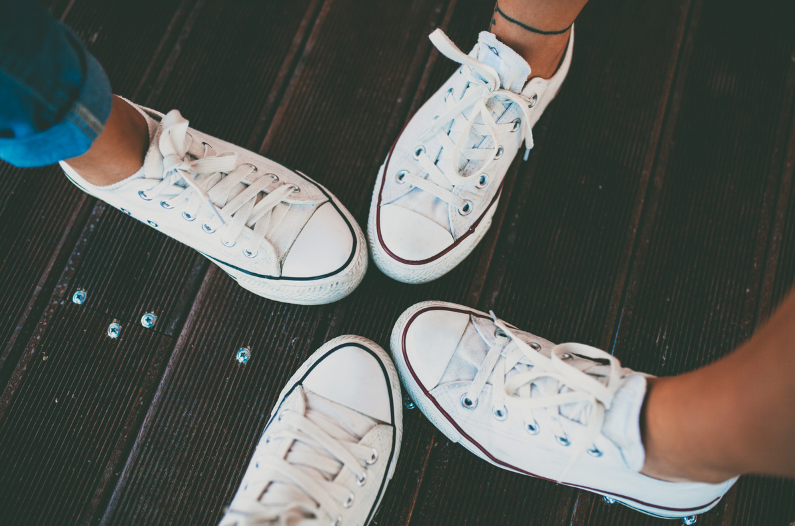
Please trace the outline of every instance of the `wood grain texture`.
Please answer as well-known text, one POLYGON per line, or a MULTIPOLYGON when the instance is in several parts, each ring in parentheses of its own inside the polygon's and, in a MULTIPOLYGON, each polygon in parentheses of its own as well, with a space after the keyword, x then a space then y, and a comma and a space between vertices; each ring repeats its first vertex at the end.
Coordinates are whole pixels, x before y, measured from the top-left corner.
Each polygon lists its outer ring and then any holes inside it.
POLYGON ((53 298, 45 312, 45 322, 39 325, 19 363, 25 374, 12 379, 0 399, 0 513, 5 524, 69 524, 88 523, 102 510, 125 459, 121 451, 128 450, 151 400, 151 395, 161 376, 172 345, 169 339, 139 326, 124 324, 119 339, 110 339, 106 333, 112 318, 71 302, 53 298))

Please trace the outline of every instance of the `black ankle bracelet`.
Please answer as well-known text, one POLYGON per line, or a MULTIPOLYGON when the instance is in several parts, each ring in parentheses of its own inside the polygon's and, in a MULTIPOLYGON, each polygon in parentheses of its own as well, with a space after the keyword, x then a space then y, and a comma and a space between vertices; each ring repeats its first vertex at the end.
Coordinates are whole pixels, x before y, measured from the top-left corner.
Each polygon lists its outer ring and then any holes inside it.
MULTIPOLYGON (((510 17, 503 12, 499 7, 498 3, 495 3, 495 12, 499 13, 505 20, 519 26, 528 31, 539 34, 544 35, 557 35, 562 34, 569 30, 574 23, 564 29, 557 31, 544 31, 530 26, 510 17)), ((492 19, 492 26, 494 22, 492 19)))

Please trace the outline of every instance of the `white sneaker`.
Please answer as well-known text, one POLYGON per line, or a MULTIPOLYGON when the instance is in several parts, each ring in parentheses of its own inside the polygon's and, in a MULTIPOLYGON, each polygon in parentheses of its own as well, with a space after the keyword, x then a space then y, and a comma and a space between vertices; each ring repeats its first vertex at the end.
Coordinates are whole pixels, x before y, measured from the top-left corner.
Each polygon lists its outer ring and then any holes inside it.
POLYGON ((533 145, 532 128, 558 91, 569 70, 573 46, 573 29, 564 59, 552 79, 535 78, 529 81, 530 67, 523 58, 488 32, 480 33, 479 40, 469 56, 458 49, 441 30, 437 29, 429 37, 441 53, 462 65, 413 117, 398 137, 379 172, 371 204, 368 226, 368 237, 375 263, 386 274, 397 280, 408 283, 423 283, 440 277, 455 267, 473 250, 489 228, 500 197, 504 176, 524 140, 528 152, 533 145))
POLYGON ((397 463, 402 435, 402 401, 399 381, 393 365, 386 352, 373 342, 357 336, 341 336, 328 342, 311 356, 293 376, 282 391, 237 492, 220 524, 224 526, 266 525, 291 526, 308 525, 357 526, 368 524, 374 515, 397 463))
POLYGON ((188 127, 188 123, 176 109, 166 115, 129 103, 139 110, 149 124, 151 143, 141 170, 123 181, 110 186, 100 187, 89 184, 66 163, 60 163, 67 176, 81 189, 160 231, 197 250, 225 271, 243 287, 261 296, 288 303, 317 304, 333 302, 349 294, 362 280, 367 268, 367 251, 361 229, 347 210, 330 192, 300 172, 294 172, 266 158, 188 127))
POLYGON ((718 484, 664 482, 639 473, 646 457, 641 438, 639 417, 646 390, 646 376, 622 367, 614 356, 583 344, 554 344, 473 309, 443 302, 425 302, 413 306, 403 313, 392 331, 391 347, 401 378, 414 402, 441 432, 484 460, 502 468, 598 493, 642 512, 666 518, 688 517, 712 509, 737 479, 718 484))

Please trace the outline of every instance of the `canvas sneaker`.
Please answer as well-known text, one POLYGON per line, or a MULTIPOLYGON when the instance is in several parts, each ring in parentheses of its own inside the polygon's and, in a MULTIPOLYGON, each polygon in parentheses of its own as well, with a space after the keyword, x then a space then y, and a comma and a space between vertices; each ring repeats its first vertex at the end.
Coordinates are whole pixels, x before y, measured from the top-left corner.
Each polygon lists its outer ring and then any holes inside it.
POLYGON ((224 526, 266 525, 291 526, 327 525, 338 526, 361 526, 370 523, 397 464, 402 432, 402 402, 399 380, 389 356, 374 342, 355 336, 341 336, 328 342, 311 356, 291 378, 281 393, 235 496, 220 524, 224 526))
POLYGON ((558 70, 551 79, 534 78, 528 81, 532 70, 523 58, 488 32, 480 33, 478 42, 468 56, 459 50, 441 30, 437 29, 429 37, 440 52, 461 66, 412 118, 400 134, 379 171, 371 203, 368 225, 368 237, 374 261, 383 272, 397 280, 408 283, 423 283, 440 277, 458 265, 475 247, 490 227, 501 193, 504 177, 516 154, 524 143, 526 156, 533 144, 532 128, 558 91, 570 68, 573 45, 573 28, 564 58, 558 70))
POLYGON ((143 166, 137 173, 116 184, 100 187, 88 183, 64 161, 61 165, 68 178, 83 190, 171 237, 197 250, 224 270, 242 286, 260 296, 288 303, 318 304, 336 301, 353 291, 365 275, 368 259, 363 233, 349 212, 328 190, 302 173, 291 170, 271 160, 193 129, 176 109, 164 114, 130 103, 143 115, 149 126, 151 142, 143 166))
POLYGON ((403 383, 416 404, 441 432, 479 457, 503 469, 551 480, 596 493, 648 514, 668 518, 689 517, 712 509, 737 479, 718 484, 661 481, 639 473, 646 459, 640 431, 640 412, 645 397, 647 376, 622 367, 614 356, 589 346, 571 343, 557 345, 474 309, 442 302, 426 302, 412 306, 398 319, 391 337, 392 352, 403 383))

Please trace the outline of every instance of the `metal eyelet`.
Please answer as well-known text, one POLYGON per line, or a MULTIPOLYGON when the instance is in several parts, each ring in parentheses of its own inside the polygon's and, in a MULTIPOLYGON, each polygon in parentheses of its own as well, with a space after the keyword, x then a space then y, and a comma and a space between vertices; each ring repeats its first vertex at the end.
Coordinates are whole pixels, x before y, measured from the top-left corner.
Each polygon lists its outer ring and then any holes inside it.
POLYGON ((517 118, 512 121, 513 127, 511 131, 512 133, 517 131, 521 126, 521 119, 517 118))
POLYGON ((360 479, 357 475, 356 478, 356 484, 361 487, 365 485, 367 477, 366 473, 363 473, 361 478, 360 479))
POLYGON ((596 458, 603 456, 603 452, 594 446, 591 447, 593 448, 588 449, 587 452, 590 455, 596 458))
POLYGON ((537 94, 533 94, 529 100, 528 102, 528 106, 529 108, 533 108, 536 104, 538 100, 538 96, 537 94))
POLYGON ((342 517, 340 516, 338 516, 335 520, 330 523, 330 526, 341 526, 342 522, 342 517))
POLYGON ((174 207, 170 205, 165 201, 161 201, 160 204, 161 207, 165 209, 173 209, 174 207))
POLYGON ((478 182, 476 185, 476 187, 481 189, 486 187, 488 185, 489 181, 489 176, 486 174, 484 174, 479 177, 478 182))
POLYGON ((150 220, 147 220, 147 223, 154 228, 157 228, 158 226, 159 225, 155 222, 150 220))
POLYGON ((497 337, 503 337, 507 338, 508 336, 501 328, 497 328, 496 330, 495 328, 494 336, 497 337))
POLYGON ((454 90, 452 87, 448 89, 444 97, 444 101, 446 102, 449 96, 450 97, 452 94, 454 97, 454 90))
POLYGON ((141 190, 142 191, 138 191, 138 193, 139 197, 147 201, 149 201, 153 198, 147 197, 145 191, 141 190))
POLYGON ((293 185, 293 192, 291 193, 300 193, 301 191, 301 189, 297 186, 293 185))
POLYGON ((354 499, 354 494, 351 492, 348 497, 346 501, 342 503, 343 507, 347 509, 351 507, 353 503, 354 499))
POLYGON ((270 174, 266 174, 266 175, 270 175, 273 180, 273 182, 277 182, 279 181, 279 177, 275 174, 271 173, 270 174))
POLYGON ((472 409, 476 408, 478 404, 478 400, 476 398, 474 401, 467 397, 466 393, 464 393, 461 398, 461 403, 464 408, 468 409, 472 409))
POLYGON ((494 407, 492 410, 492 414, 495 419, 499 421, 503 421, 507 419, 508 413, 507 408, 504 406, 500 407, 494 407))
POLYGON ((403 184, 404 182, 405 177, 408 173, 408 171, 404 170, 402 170, 397 173, 395 177, 398 184, 403 184))
POLYGON ((537 421, 533 420, 535 421, 531 424, 525 422, 525 429, 528 433, 532 435, 536 435, 538 434, 540 430, 540 426, 537 421))
POLYGON ((465 200, 465 204, 462 208, 458 209, 458 211, 462 216, 466 216, 470 214, 472 212, 473 206, 472 202, 468 200, 465 200))
POLYGON ((567 360, 572 358, 572 355, 568 353, 562 355, 559 357, 563 360, 567 360))
POLYGON ((531 342, 529 345, 533 350, 538 351, 541 349, 541 345, 536 342, 531 342))
POLYGON ((257 252, 253 252, 248 249, 249 248, 245 248, 243 249, 243 253, 246 257, 250 258, 254 258, 257 256, 257 252))
POLYGON ((377 450, 373 449, 372 453, 369 459, 368 459, 364 462, 368 465, 373 465, 378 459, 378 454, 377 450))
POLYGON ((208 224, 203 222, 202 226, 202 230, 206 233, 210 234, 215 232, 216 230, 217 229, 212 227, 208 224))
POLYGON ((499 146, 496 153, 494 158, 495 160, 499 159, 503 156, 504 150, 505 149, 501 146, 499 146))
POLYGON ((131 212, 123 208, 120 208, 120 211, 125 214, 127 215, 131 215, 131 212))
POLYGON ((426 151, 424 146, 419 146, 414 150, 413 154, 413 157, 417 160, 419 160, 420 155, 426 151))
POLYGON ((195 220, 196 216, 194 215, 192 215, 186 212, 182 212, 182 216, 184 220, 188 221, 192 221, 195 220))
POLYGON ((571 444, 570 439, 566 436, 561 436, 555 435, 555 440, 556 438, 557 442, 563 446, 568 446, 571 444))
POLYGON ((235 246, 236 244, 236 240, 231 242, 232 243, 227 243, 226 240, 222 239, 221 238, 221 243, 225 246, 230 248, 235 246))
POLYGON ((687 516, 683 518, 683 525, 687 526, 691 526, 695 524, 696 524, 698 515, 690 515, 692 516, 687 516))

